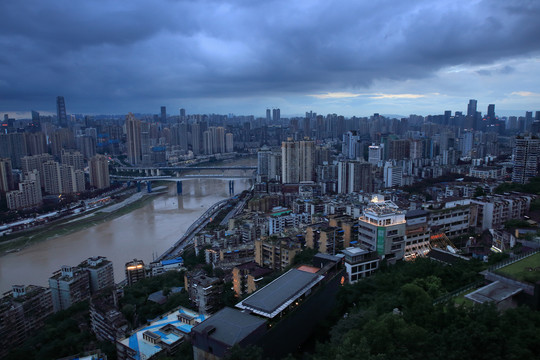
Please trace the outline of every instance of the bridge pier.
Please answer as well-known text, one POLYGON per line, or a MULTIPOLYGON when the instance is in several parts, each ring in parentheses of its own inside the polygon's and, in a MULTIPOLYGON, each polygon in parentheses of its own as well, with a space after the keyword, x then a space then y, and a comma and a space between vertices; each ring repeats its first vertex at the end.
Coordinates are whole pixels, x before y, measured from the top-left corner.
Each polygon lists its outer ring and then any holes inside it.
POLYGON ((147 192, 150 193, 152 192, 152 186, 151 181, 147 181, 147 192))
POLYGON ((161 174, 161 173, 160 169, 156 169, 156 176, 160 176, 161 174))
POLYGON ((234 195, 234 180, 229 180, 229 195, 232 196, 234 195))
POLYGON ((139 181, 136 182, 137 192, 141 192, 141 182, 139 181))
POLYGON ((151 174, 149 169, 144 169, 145 176, 150 176, 151 174))
POLYGON ((182 181, 177 181, 177 195, 182 195, 183 190, 182 187, 182 181))

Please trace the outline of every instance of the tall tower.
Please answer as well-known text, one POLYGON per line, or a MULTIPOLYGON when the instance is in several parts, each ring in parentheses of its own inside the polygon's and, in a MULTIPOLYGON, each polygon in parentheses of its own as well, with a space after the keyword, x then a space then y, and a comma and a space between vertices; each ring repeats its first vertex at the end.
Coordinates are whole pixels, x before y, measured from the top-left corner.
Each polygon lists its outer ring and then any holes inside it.
POLYGON ((58 96, 56 101, 57 105, 57 120, 60 127, 67 127, 67 115, 64 97, 62 96, 58 96))
POLYGON ((167 118, 166 111, 166 106, 161 106, 161 115, 160 120, 162 123, 166 123, 167 118))
POLYGON ((270 109, 266 109, 266 119, 267 123, 270 123, 271 119, 271 111, 270 109))
POLYGON ((272 119, 274 123, 278 122, 280 119, 280 110, 278 107, 277 109, 273 109, 272 114, 272 119))
POLYGON ((467 110, 467 116, 471 116, 475 117, 476 116, 477 108, 477 100, 471 99, 470 98, 467 110))
POLYGON ((140 121, 136 119, 132 113, 130 113, 126 116, 126 120, 125 124, 126 126, 127 140, 127 146, 128 160, 131 164, 136 165, 140 164, 142 160, 141 143, 141 125, 140 121))

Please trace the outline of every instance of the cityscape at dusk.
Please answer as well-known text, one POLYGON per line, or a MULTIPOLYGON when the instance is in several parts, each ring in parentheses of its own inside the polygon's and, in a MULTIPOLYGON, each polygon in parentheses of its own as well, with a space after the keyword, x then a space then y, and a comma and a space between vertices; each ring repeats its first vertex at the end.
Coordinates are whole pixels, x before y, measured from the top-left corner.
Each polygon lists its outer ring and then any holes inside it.
POLYGON ((341 1, 156 1, 38 2, 1 2, 0 57, 0 359, 117 360, 229 360, 534 359, 540 357, 540 44, 540 3, 533 1, 341 1))

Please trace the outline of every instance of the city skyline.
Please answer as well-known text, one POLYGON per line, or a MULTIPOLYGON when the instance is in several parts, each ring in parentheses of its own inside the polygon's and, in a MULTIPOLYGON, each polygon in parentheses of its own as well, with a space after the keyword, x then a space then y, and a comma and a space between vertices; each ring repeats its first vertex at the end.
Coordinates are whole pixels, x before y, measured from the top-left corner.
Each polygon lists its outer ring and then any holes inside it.
POLYGON ((179 108, 187 108, 189 113, 232 113, 264 117, 266 108, 280 108, 284 117, 313 110, 323 114, 338 113, 347 116, 364 116, 374 113, 408 115, 438 114, 445 110, 465 111, 468 99, 478 99, 478 110, 486 113, 488 104, 497 104, 497 115, 519 115, 536 109, 540 95, 540 87, 535 80, 540 74, 540 25, 536 20, 540 4, 530 1, 495 4, 490 2, 395 2, 326 4, 322 2, 273 2, 255 5, 239 2, 199 3, 171 2, 135 3, 72 4, 57 1, 45 4, 39 2, 3 3, 0 8, 7 18, 0 26, 3 50, 0 59, 0 112, 11 114, 23 111, 26 118, 31 110, 55 114, 57 96, 64 96, 68 113, 105 114, 158 113, 165 105, 174 116, 179 108))

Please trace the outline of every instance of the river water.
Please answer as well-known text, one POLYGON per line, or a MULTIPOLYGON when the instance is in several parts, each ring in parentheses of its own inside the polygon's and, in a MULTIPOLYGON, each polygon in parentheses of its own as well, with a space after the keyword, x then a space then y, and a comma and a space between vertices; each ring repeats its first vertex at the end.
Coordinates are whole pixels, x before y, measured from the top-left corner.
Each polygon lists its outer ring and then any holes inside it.
MULTIPOLYGON (((7 254, 0 258, 0 292, 10 291, 13 284, 26 285, 30 284, 48 286, 48 278, 63 265, 74 266, 91 256, 105 256, 114 263, 115 282, 125 279, 124 267, 125 263, 136 258, 148 263, 161 254, 176 242, 194 221, 216 202, 229 197, 229 181, 220 179, 192 179, 183 181, 183 195, 176 195, 176 183, 171 182, 166 194, 157 196, 145 206, 120 217, 68 235, 46 240, 23 249, 19 252, 7 254)), ((234 184, 235 195, 249 188, 249 179, 235 179, 234 184)), ((241 164, 235 161, 234 165, 241 164)))

